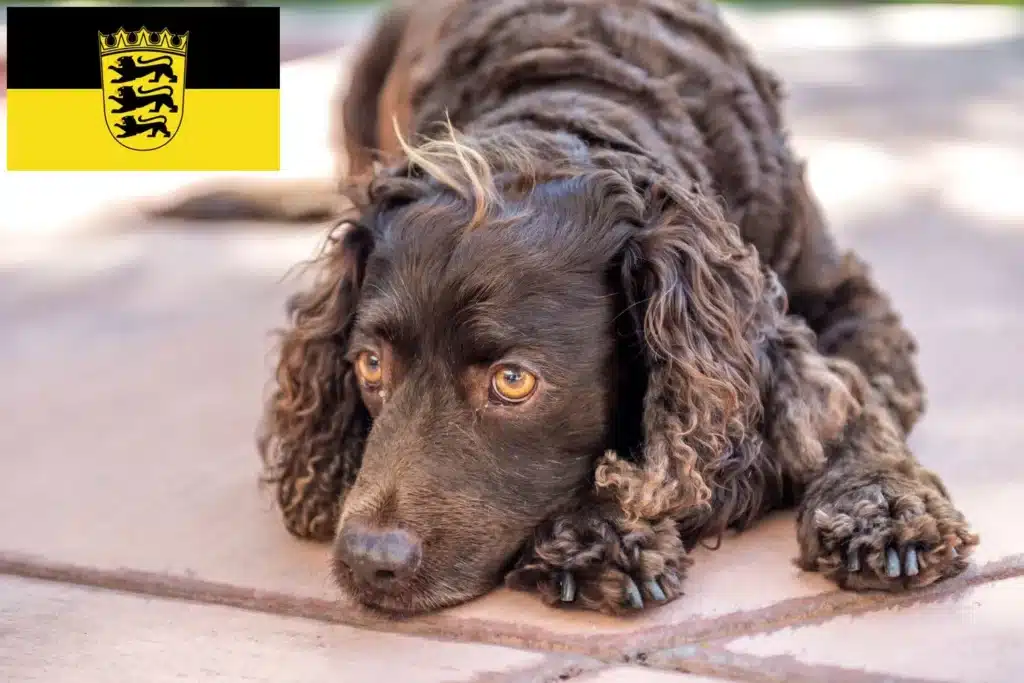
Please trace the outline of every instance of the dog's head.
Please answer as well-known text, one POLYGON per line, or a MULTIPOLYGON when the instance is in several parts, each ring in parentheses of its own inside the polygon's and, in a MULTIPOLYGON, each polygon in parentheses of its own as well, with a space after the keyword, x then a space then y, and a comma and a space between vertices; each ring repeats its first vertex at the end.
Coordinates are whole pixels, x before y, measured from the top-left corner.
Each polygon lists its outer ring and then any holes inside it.
POLYGON ((632 516, 655 517, 707 502, 710 493, 694 463, 706 452, 722 452, 749 423, 757 404, 753 353, 745 334, 761 291, 757 259, 711 204, 655 186, 642 187, 613 170, 544 170, 536 157, 455 141, 410 151, 408 168, 377 175, 353 218, 339 226, 317 264, 319 281, 293 299, 291 327, 284 334, 275 393, 268 404, 263 449, 287 522, 294 534, 335 539, 335 576, 344 590, 363 604, 388 612, 413 613, 450 605, 484 593, 495 585, 539 523, 584 495, 610 495, 632 516))

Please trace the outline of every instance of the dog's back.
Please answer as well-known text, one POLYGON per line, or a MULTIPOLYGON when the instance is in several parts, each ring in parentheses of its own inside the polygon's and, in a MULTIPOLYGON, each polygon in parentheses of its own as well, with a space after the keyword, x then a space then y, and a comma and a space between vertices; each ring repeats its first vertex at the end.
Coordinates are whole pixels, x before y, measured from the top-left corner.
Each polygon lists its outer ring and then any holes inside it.
MULTIPOLYGON (((596 163, 607 149, 608 164, 620 169, 624 159, 631 159, 637 174, 666 175, 719 198, 727 216, 773 267, 785 273, 796 248, 783 234, 783 226, 821 219, 803 183, 802 167, 788 148, 780 110, 780 85, 775 77, 755 61, 709 0, 439 0, 415 2, 401 0, 387 8, 355 56, 347 91, 339 91, 333 104, 331 138, 338 181, 368 175, 374 161, 401 156, 396 127, 407 140, 430 135, 449 120, 457 128, 476 134, 486 128, 563 130, 584 141, 596 163)), ((175 202, 161 214, 189 218, 224 218, 236 214, 249 218, 305 220, 328 217, 341 206, 335 186, 295 183, 239 186, 175 202)))
POLYGON ((461 131, 477 134, 488 128, 525 126, 552 131, 567 131, 585 141, 593 158, 610 149, 609 164, 620 168, 624 157, 633 158, 639 172, 670 176, 720 198, 727 215, 770 263, 786 270, 787 246, 780 238, 781 226, 794 224, 793 211, 817 211, 806 203, 801 166, 789 149, 780 112, 781 86, 772 73, 757 63, 746 46, 726 24, 714 4, 705 0, 441 0, 431 3, 396 5, 387 15, 357 61, 350 92, 343 105, 346 121, 360 124, 348 127, 346 145, 354 173, 368 170, 374 148, 384 158, 401 153, 393 130, 394 122, 408 139, 435 134, 448 120, 461 131), (393 58, 383 81, 379 80, 381 57, 385 52, 393 58), (377 117, 376 126, 364 120, 368 111, 377 117))

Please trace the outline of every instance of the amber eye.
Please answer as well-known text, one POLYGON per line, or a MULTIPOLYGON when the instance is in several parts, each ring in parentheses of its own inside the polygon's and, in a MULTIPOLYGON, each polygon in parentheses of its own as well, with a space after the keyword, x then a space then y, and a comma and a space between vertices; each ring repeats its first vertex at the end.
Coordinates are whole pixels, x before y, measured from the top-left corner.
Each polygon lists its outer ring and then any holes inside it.
POLYGON ((373 352, 365 351, 360 353, 356 360, 355 366, 357 373, 364 384, 368 386, 375 386, 379 384, 383 377, 382 365, 379 356, 373 352))
POLYGON ((492 377, 492 388, 497 397, 506 402, 515 403, 521 402, 530 397, 536 388, 537 380, 536 376, 521 367, 509 365, 498 368, 492 377))

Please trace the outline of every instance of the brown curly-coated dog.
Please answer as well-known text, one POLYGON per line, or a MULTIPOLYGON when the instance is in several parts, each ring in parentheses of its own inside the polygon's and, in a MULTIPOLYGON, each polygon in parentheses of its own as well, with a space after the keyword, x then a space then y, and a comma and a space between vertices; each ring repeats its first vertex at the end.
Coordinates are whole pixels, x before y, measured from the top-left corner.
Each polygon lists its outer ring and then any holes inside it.
POLYGON ((796 504, 801 565, 850 588, 898 590, 926 585, 962 571, 977 540, 938 477, 918 464, 904 440, 924 408, 923 391, 914 363, 915 343, 859 258, 836 247, 783 129, 778 80, 755 61, 709 3, 698 0, 458 0, 392 7, 358 57, 341 111, 355 207, 341 222, 314 266, 319 281, 292 299, 261 448, 288 530, 299 536, 334 541, 334 575, 344 591, 371 608, 404 615, 450 605, 481 595, 499 582, 538 592, 544 600, 621 614, 680 597, 691 550, 702 539, 745 527, 771 509, 796 504))

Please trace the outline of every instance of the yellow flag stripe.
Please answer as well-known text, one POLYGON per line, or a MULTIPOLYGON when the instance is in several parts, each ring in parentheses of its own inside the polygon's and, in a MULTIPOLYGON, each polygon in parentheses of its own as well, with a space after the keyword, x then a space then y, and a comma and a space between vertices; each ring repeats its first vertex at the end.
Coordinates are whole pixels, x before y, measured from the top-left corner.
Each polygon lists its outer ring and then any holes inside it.
POLYGON ((7 168, 12 171, 27 170, 94 171, 113 170, 202 171, 271 171, 280 169, 280 97, 278 89, 216 89, 186 90, 181 124, 170 143, 152 151, 138 151, 125 148, 111 135, 104 117, 103 93, 100 89, 77 90, 49 90, 16 89, 7 91, 7 168))

